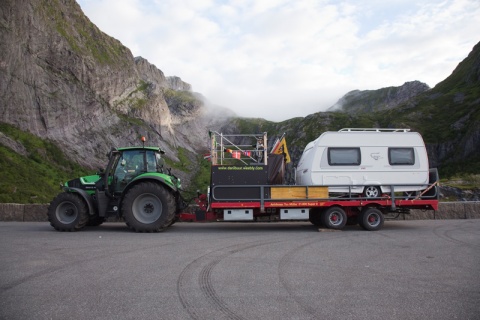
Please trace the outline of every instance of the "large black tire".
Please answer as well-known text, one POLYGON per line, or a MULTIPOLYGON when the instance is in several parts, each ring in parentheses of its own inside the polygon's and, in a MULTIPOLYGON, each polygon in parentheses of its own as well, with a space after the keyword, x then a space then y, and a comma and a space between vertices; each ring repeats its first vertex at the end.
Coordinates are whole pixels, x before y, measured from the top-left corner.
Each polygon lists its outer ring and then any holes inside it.
POLYGON ((371 208, 366 208, 359 214, 358 219, 359 225, 364 229, 370 231, 375 231, 379 230, 383 227, 384 221, 384 216, 383 214, 380 210, 376 208, 370 207, 371 208))
POLYGON ((331 229, 336 229, 338 230, 343 229, 346 224, 347 220, 347 216, 345 212, 341 207, 335 206, 334 207, 330 207, 322 212, 321 216, 324 226, 331 229))
POLYGON ((122 202, 122 213, 126 223, 129 228, 137 232, 159 232, 164 230, 170 226, 175 217, 175 197, 162 186, 154 182, 142 182, 128 190, 122 202))
POLYGON ((63 192, 56 197, 50 204, 48 210, 48 220, 53 228, 59 231, 76 231, 82 229, 87 223, 89 218, 87 205, 83 199, 79 194, 70 192, 63 192))
POLYGON ((176 215, 172 221, 171 221, 167 227, 169 227, 176 223, 178 221, 179 217, 177 216, 176 215))
POLYGON ((102 224, 106 219, 103 217, 99 217, 98 214, 94 214, 96 215, 90 215, 88 221, 86 225, 89 226, 98 226, 102 224))

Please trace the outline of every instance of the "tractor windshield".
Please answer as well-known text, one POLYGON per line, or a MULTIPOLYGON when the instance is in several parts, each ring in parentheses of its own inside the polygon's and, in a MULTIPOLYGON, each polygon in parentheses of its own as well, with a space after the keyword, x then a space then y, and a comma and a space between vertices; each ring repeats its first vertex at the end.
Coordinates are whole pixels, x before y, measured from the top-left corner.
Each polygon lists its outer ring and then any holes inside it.
POLYGON ((161 157, 160 153, 153 150, 139 149, 134 149, 130 150, 125 150, 119 154, 113 167, 114 169, 113 177, 114 191, 117 192, 121 192, 129 182, 139 175, 148 172, 163 172, 163 160, 161 157))

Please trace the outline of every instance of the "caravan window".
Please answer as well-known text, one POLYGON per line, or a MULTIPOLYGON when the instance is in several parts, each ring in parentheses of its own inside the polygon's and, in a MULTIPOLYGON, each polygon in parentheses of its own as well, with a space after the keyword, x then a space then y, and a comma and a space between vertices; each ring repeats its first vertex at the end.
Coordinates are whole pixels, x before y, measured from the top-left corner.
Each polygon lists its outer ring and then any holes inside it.
POLYGON ((390 165, 414 165, 415 163, 414 151, 413 148, 390 148, 388 149, 388 153, 389 161, 390 165))
POLYGON ((328 148, 328 161, 329 165, 360 165, 361 161, 361 157, 360 148, 328 148))

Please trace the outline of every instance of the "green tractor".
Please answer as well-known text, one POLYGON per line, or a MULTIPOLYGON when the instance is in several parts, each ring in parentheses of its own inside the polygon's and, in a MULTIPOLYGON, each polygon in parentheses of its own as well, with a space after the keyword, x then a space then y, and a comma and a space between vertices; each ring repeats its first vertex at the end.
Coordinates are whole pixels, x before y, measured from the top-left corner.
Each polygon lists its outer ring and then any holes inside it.
POLYGON ((81 229, 85 226, 97 226, 104 222, 109 216, 123 217, 128 227, 137 232, 158 232, 164 230, 174 223, 179 212, 184 206, 184 201, 180 194, 180 180, 172 174, 170 169, 166 169, 162 156, 164 152, 160 147, 129 147, 125 148, 112 148, 108 155, 109 161, 106 168, 95 175, 82 177, 68 181, 62 186, 63 190, 50 204, 48 211, 48 219, 51 225, 58 231, 76 231, 81 229))

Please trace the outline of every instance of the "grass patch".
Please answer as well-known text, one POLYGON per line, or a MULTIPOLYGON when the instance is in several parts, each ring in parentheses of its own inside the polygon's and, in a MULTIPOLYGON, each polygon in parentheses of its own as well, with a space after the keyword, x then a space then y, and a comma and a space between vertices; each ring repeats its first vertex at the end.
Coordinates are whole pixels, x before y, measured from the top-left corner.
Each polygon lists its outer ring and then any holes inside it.
POLYGON ((22 131, 8 124, 0 123, 0 131, 7 136, 21 144, 26 148, 27 156, 20 155, 6 146, 0 145, 0 171, 1 175, 0 184, 0 203, 47 203, 51 201, 55 195, 60 192, 59 185, 64 182, 76 177, 92 174, 86 169, 67 159, 61 149, 56 146, 54 142, 47 140, 41 139, 36 136, 22 131))
MULTIPOLYGON (((120 105, 124 105, 128 107, 132 112, 143 109, 148 103, 148 92, 150 85, 149 83, 142 80, 140 80, 135 90, 129 93, 125 99, 115 102, 114 105, 116 107, 120 105)), ((121 117, 118 111, 117 114, 121 117)))
POLYGON ((164 159, 168 167, 177 170, 185 172, 190 172, 194 164, 187 156, 189 151, 186 149, 178 146, 177 151, 177 156, 179 160, 178 162, 172 160, 168 158, 164 157, 164 159))
POLYGON ((462 175, 452 177, 447 179, 442 179, 441 181, 441 185, 443 185, 457 188, 463 190, 465 190, 480 189, 480 174, 460 174, 462 175))
POLYGON ((185 105, 194 104, 198 102, 198 99, 194 96, 192 92, 188 91, 179 91, 167 88, 165 88, 164 91, 164 97, 167 102, 168 105, 185 105))
POLYGON ((210 185, 211 169, 211 162, 206 160, 200 155, 198 158, 198 170, 196 174, 192 180, 190 185, 185 191, 185 198, 190 199, 197 195, 197 191, 203 194, 208 192, 207 191, 210 185))

